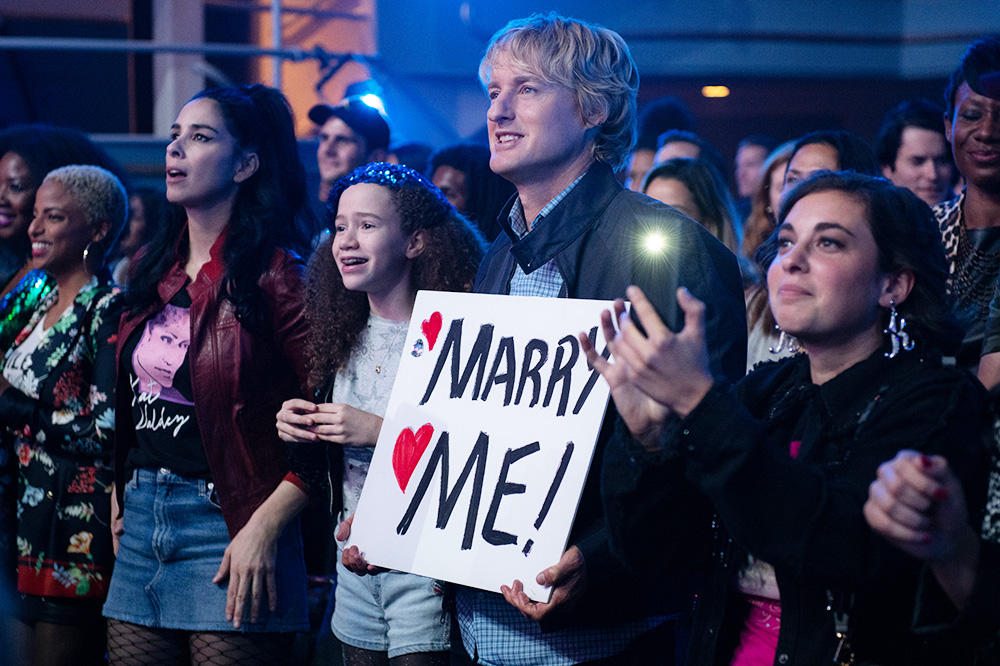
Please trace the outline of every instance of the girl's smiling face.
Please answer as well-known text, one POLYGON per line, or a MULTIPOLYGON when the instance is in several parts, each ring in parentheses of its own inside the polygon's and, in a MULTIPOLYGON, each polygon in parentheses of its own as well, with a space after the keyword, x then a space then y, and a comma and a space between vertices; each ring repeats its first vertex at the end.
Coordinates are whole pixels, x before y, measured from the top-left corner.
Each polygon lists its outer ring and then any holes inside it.
POLYGON ((334 226, 333 255, 345 286, 348 290, 365 292, 372 299, 384 298, 401 289, 410 290, 411 260, 419 254, 422 247, 417 238, 418 232, 407 234, 403 231, 403 221, 388 189, 372 183, 359 183, 346 189, 340 197, 334 226))

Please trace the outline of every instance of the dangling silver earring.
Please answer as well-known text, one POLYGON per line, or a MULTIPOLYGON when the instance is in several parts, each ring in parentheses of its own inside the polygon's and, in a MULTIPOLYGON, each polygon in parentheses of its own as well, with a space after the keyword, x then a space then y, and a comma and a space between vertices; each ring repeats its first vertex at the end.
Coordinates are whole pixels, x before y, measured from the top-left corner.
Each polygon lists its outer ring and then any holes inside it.
POLYGON ((895 358, 902 351, 911 351, 915 345, 914 341, 910 338, 909 334, 905 331, 906 323, 905 317, 900 316, 895 306, 894 300, 890 300, 890 317, 888 327, 883 331, 889 335, 889 339, 891 343, 891 351, 884 354, 885 358, 895 358))
POLYGON ((773 354, 778 354, 783 352, 786 348, 790 353, 794 354, 800 351, 800 346, 795 337, 788 334, 777 326, 775 326, 775 330, 779 331, 779 339, 777 345, 769 347, 769 352, 773 354))

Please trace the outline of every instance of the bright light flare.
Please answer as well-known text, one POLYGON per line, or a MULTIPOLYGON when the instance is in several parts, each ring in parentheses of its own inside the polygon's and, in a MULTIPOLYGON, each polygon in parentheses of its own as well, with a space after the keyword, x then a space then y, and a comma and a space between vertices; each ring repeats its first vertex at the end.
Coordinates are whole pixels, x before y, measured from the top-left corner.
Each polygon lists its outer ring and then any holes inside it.
POLYGON ((377 95, 370 93, 361 96, 361 101, 365 104, 377 110, 384 115, 386 114, 383 100, 377 95))
POLYGON ((663 254, 667 247, 667 240, 665 236, 661 231, 654 230, 646 233, 642 240, 642 245, 646 253, 650 255, 656 255, 663 254))

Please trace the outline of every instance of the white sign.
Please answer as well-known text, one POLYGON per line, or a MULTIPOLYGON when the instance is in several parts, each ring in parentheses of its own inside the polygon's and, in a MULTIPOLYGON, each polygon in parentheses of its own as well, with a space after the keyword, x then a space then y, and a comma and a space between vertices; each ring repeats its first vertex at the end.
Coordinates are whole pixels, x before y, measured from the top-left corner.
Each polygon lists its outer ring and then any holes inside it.
POLYGON ((532 600, 547 601, 551 592, 534 581, 538 573, 557 562, 564 552, 610 393, 606 382, 589 367, 576 335, 587 331, 597 350, 608 356, 598 322, 600 312, 612 306, 605 301, 422 292, 416 298, 406 343, 375 452, 355 516, 350 543, 358 546, 371 564, 494 591, 519 579, 532 600))

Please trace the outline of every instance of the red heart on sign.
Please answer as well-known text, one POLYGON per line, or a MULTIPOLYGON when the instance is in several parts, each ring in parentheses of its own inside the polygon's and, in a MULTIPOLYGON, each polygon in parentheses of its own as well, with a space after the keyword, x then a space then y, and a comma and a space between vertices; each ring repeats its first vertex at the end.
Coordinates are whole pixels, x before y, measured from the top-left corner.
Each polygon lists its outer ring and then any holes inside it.
POLYGON ((433 350, 435 344, 442 326, 442 316, 440 312, 436 311, 430 315, 430 317, 422 322, 421 328, 428 341, 428 346, 429 350, 433 350))
POLYGON ((432 424, 428 423, 420 427, 415 434, 411 428, 404 428, 398 435, 392 457, 393 469, 400 489, 405 493, 408 482, 412 474, 428 445, 434 430, 432 424))

